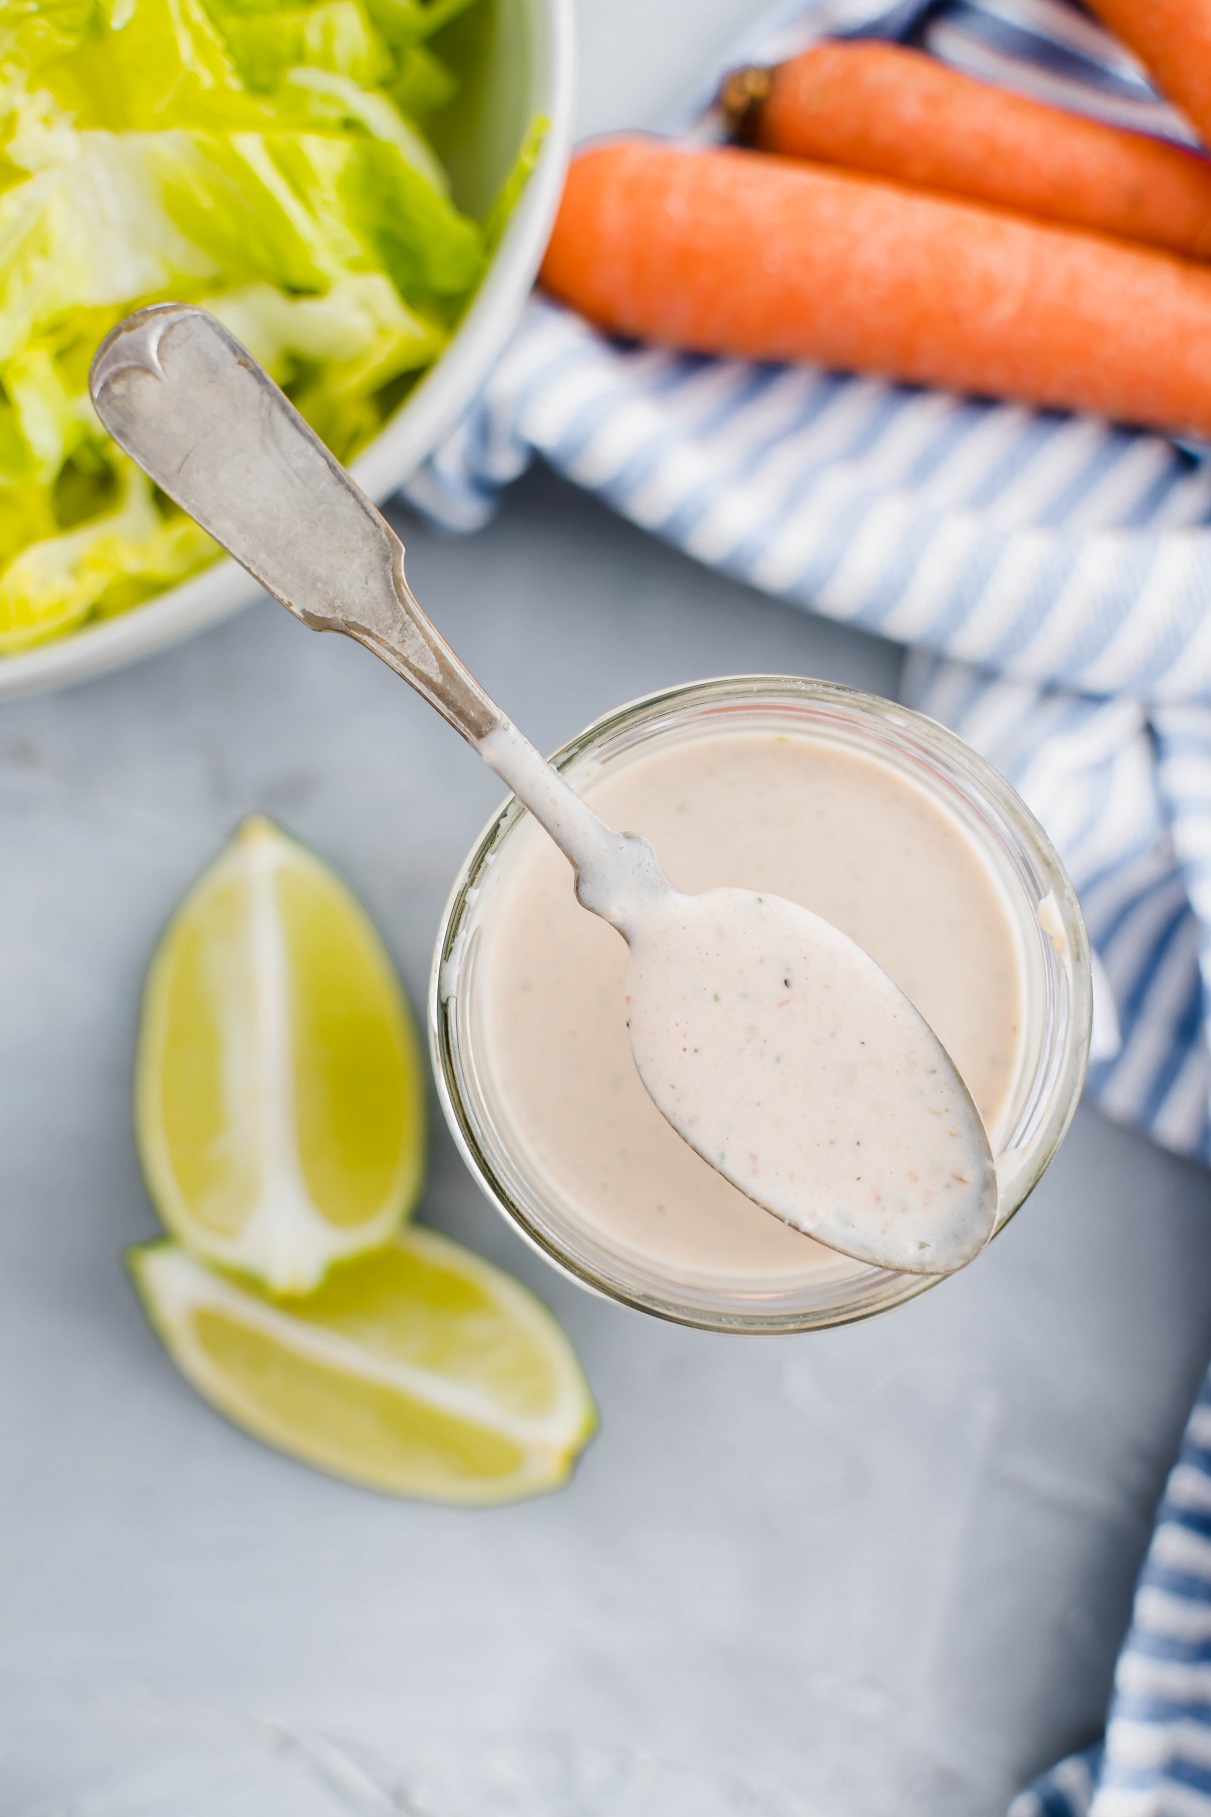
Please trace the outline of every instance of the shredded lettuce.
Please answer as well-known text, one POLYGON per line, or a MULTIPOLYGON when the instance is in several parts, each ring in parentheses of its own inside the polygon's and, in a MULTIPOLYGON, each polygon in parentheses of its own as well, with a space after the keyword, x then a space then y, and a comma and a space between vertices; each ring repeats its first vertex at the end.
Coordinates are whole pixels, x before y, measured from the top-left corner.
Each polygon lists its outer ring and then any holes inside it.
POLYGON ((199 300, 227 323, 290 394, 334 452, 346 459, 374 435, 412 377, 439 356, 470 297, 534 156, 531 143, 485 224, 457 210, 422 122, 456 93, 432 36, 474 0, 0 0, 0 657, 142 601, 205 565, 215 546, 146 482, 105 437, 87 399, 87 369, 99 339, 132 308, 158 299, 199 300))

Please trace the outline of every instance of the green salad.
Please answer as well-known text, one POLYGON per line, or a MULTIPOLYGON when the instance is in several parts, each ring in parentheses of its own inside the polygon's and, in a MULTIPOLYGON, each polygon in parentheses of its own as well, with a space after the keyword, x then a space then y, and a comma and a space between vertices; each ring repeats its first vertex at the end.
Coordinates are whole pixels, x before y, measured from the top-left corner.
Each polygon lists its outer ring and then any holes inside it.
POLYGON ((431 40, 471 0, 0 0, 0 657, 137 604, 212 560, 215 545, 109 443, 88 402, 87 371, 98 342, 130 309, 160 299, 198 300, 220 317, 287 390, 322 438, 344 459, 370 439, 413 380, 441 351, 484 270, 493 225, 473 222, 451 203, 445 174, 424 133, 425 118, 450 104, 455 84, 431 40))

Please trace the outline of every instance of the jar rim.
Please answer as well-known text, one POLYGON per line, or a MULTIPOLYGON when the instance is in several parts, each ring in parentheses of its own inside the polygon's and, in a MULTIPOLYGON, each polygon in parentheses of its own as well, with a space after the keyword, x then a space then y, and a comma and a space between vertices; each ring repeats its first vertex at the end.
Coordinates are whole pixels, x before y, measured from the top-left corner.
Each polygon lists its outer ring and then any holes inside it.
MULTIPOLYGON (((1054 846, 1032 812, 998 771, 947 727, 894 701, 840 684, 808 678, 756 674, 711 678, 657 689, 606 712, 561 746, 550 761, 563 772, 600 755, 605 764, 635 745, 693 725, 697 717, 718 707, 829 710, 903 752, 911 744, 937 766, 1012 846, 1024 893, 1036 894, 1035 909, 1049 897, 1054 928, 1039 943, 1048 971, 1049 1040, 1034 1079, 1028 1152, 998 1219, 997 1234, 1026 1200, 1051 1161, 1074 1115, 1087 1065, 1093 1000, 1088 941, 1077 898, 1054 846)), ((869 1270, 870 1283, 841 1304, 825 1307, 765 1301, 758 1310, 740 1293, 686 1289, 679 1298, 633 1263, 617 1257, 618 1272, 607 1272, 559 1241, 532 1205, 524 1205, 506 1180, 466 1086, 457 1010, 461 992, 447 988, 458 971, 481 880, 525 810, 511 796, 485 825, 460 869, 442 915, 430 977, 428 1019, 431 1058, 443 1114, 467 1167, 488 1199, 538 1253, 578 1284, 608 1299, 677 1323, 718 1331, 774 1333, 824 1328, 878 1315, 936 1285, 937 1279, 869 1270)))

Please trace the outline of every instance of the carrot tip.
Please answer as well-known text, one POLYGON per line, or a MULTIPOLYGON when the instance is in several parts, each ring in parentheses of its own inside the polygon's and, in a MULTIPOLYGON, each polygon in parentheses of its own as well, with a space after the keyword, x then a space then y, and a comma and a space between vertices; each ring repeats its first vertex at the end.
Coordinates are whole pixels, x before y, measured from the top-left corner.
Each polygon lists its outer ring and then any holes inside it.
POLYGON ((758 66, 748 66, 731 71, 725 78, 719 93, 719 104, 724 115, 730 138, 741 144, 751 143, 757 132, 761 111, 772 90, 774 73, 772 69, 758 66))

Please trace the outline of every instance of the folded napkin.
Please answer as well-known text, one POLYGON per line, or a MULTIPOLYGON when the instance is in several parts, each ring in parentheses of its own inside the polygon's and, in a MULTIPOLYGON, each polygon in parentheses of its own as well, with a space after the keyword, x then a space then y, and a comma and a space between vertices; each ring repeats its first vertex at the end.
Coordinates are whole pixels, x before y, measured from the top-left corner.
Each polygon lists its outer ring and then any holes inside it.
MULTIPOLYGON (((1095 1056, 1089 1088, 1102 1110, 1176 1150, 1211 1161, 1211 1002, 1202 983, 1211 958, 1211 464, 1165 438, 1096 421, 812 370, 682 356, 608 341, 565 310, 536 299, 476 405, 406 491, 411 504, 453 529, 476 528, 535 455, 666 541, 758 588, 912 646, 903 681, 907 701, 952 726, 1015 782, 1057 843, 1080 895, 1096 955, 1095 1056)), ((1015 1803, 1012 1817, 1211 1817, 1211 1388, 1205 1389, 1161 1512, 1120 1667, 1104 1746, 1064 1764, 1015 1803)), ((1190 145, 1191 128, 1152 91, 1136 63, 1069 0, 802 0, 734 49, 730 63, 777 60, 824 36, 878 36, 915 42, 954 67, 1075 110, 1190 145)), ((699 139, 720 135, 709 97, 681 129, 699 139)))

